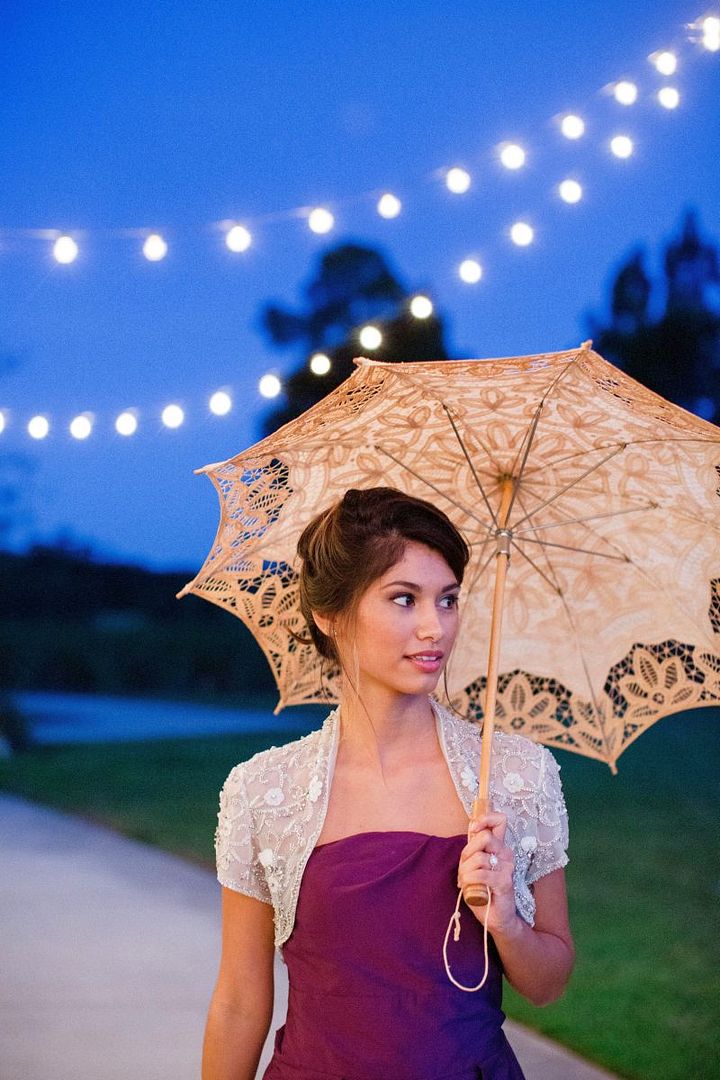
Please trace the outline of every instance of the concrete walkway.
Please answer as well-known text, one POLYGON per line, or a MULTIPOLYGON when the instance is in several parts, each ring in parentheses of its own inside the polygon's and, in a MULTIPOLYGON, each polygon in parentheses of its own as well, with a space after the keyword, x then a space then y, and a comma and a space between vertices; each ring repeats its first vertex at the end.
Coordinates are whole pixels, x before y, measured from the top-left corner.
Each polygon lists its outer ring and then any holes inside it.
MULTIPOLYGON (((0 798, 0 1078, 15 1080, 199 1080, 202 1032, 219 956, 219 887, 210 872, 91 824, 10 796, 0 798)), ((507 1022, 506 1030, 529 1080, 607 1080, 610 1076, 551 1043, 507 1022)), ((284 973, 279 960, 274 1027, 281 1023, 286 997, 284 973)))

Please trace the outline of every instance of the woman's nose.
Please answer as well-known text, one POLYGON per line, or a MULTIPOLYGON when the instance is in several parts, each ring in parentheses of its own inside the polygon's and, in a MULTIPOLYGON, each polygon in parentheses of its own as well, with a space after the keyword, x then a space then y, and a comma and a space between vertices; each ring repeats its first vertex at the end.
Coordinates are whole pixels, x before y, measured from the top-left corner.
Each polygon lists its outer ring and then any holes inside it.
POLYGON ((421 616, 417 632, 418 637, 423 640, 429 639, 433 641, 439 640, 442 636, 443 632, 443 628, 437 611, 434 605, 427 610, 421 611, 421 616))

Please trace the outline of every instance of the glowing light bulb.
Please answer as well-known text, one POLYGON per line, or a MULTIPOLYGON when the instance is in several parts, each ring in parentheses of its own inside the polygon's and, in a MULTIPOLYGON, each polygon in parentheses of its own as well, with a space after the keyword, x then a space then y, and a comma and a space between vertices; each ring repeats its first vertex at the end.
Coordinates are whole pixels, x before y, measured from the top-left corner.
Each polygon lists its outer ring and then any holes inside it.
POLYGON ((168 247, 167 243, 161 235, 153 233, 146 238, 143 245, 143 253, 146 259, 153 262, 160 261, 167 255, 168 247))
POLYGON ((615 98, 621 105, 631 105, 636 102, 638 95, 638 89, 635 83, 625 80, 621 80, 614 85, 613 92, 615 98))
POLYGON ((713 16, 708 16, 703 19, 701 24, 702 34, 702 44, 705 49, 715 52, 720 51, 720 18, 713 16))
POLYGON ((27 426, 28 433, 33 438, 39 440, 45 438, 48 434, 50 425, 46 417, 42 415, 37 415, 32 417, 27 426))
POLYGON ((520 168, 525 164, 526 158, 526 152, 521 146, 511 143, 506 143, 501 145, 500 150, 500 159, 503 166, 509 170, 516 170, 520 168))
POLYGON ((215 415, 222 416, 228 414, 232 407, 232 399, 227 392, 222 390, 214 393, 209 400, 209 407, 211 412, 215 415))
POLYGON ((534 237, 534 230, 527 222, 519 221, 513 224, 510 231, 510 235, 513 243, 522 247, 530 245, 533 241, 534 237))
POLYGON ((680 98, 679 92, 676 88, 669 86, 661 88, 657 94, 658 102, 666 109, 671 110, 676 108, 679 104, 680 98))
POLYGON ((0 410, 0 433, 4 432, 6 425, 6 421, 4 413, 0 410))
POLYGON ((241 225, 233 225, 227 232, 225 236, 225 242, 228 249, 236 253, 241 253, 247 250, 252 244, 252 236, 248 229, 241 225))
POLYGON ((127 436, 131 436, 136 432, 138 425, 137 417, 134 412, 127 410, 122 413, 116 418, 115 425, 115 429, 120 435, 127 436))
POLYGON ((445 180, 448 190, 456 194, 462 194, 468 191, 471 184, 471 179, 470 175, 465 169, 458 167, 454 167, 447 171, 445 180))
POLYGON ((76 259, 79 253, 79 249, 77 243, 72 237, 64 235, 58 238, 53 245, 53 255, 56 261, 61 264, 70 264, 76 259))
POLYGON ((329 211, 323 208, 314 208, 309 215, 308 220, 309 229, 317 234, 323 234, 327 233, 333 228, 335 221, 333 214, 329 211))
POLYGON ((161 415, 162 423, 167 427, 173 429, 178 428, 184 422, 185 416, 183 409, 178 404, 170 404, 164 408, 161 415))
POLYGON ((463 282, 470 284, 475 284, 479 282, 483 275, 483 267, 476 259, 468 258, 461 263, 458 269, 459 276, 463 282))
POLYGON ((382 334, 378 328, 372 325, 366 325, 360 330, 359 339, 362 347, 369 350, 375 350, 381 345, 383 338, 382 334))
POLYGON ((566 138, 574 140, 582 137, 585 131, 585 124, 582 118, 574 114, 568 114, 563 117, 561 121, 561 129, 562 133, 566 138))
POLYGON ((415 318, 422 319, 426 319, 432 315, 434 308, 430 299, 423 295, 417 295, 411 300, 410 307, 410 312, 415 318))
POLYGON ((402 204, 399 198, 390 193, 385 193, 379 200, 377 206, 378 213, 385 219, 391 219, 397 217, 400 213, 402 208, 402 204))
POLYGON ((678 64, 676 55, 670 51, 662 51, 653 54, 650 58, 659 73, 666 76, 670 76, 676 72, 678 64))
POLYGON ((258 384, 259 393, 265 398, 272 399, 278 396, 282 389, 282 384, 277 375, 269 373, 262 376, 258 384))
POLYGON ((331 360, 326 354, 320 353, 316 353, 311 358, 309 364, 311 372, 318 376, 323 376, 331 370, 332 364, 331 360))
POLYGON ((621 159, 629 158, 633 153, 634 147, 632 140, 628 136, 622 135, 617 135, 612 138, 610 142, 610 148, 613 155, 621 159))
POLYGON ((583 193, 583 189, 579 182, 573 179, 565 179, 558 185, 558 191, 561 199, 568 204, 575 204, 581 200, 583 193))
POLYGON ((77 416, 72 420, 69 426, 70 434, 77 440, 83 440, 89 437, 92 431, 93 421, 91 414, 85 413, 77 416))

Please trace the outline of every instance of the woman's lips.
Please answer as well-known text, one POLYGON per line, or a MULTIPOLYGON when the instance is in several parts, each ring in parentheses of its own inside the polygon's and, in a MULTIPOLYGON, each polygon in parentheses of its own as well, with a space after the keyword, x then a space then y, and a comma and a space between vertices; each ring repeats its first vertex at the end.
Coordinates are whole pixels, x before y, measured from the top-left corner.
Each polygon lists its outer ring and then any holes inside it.
POLYGON ((429 652, 410 655, 406 657, 416 668, 426 673, 432 673, 437 671, 441 665, 444 654, 440 652, 430 651, 429 652))

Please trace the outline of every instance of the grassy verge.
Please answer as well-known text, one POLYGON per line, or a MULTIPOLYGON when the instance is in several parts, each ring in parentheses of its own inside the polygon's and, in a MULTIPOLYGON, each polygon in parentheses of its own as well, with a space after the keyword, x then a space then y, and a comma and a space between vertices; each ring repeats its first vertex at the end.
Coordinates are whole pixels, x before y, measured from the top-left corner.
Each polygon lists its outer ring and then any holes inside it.
MULTIPOLYGON (((571 859, 567 879, 579 962, 564 999, 540 1011, 508 992, 507 1013, 632 1080, 682 1080, 720 1075, 717 1027, 720 872, 717 861, 717 824, 720 819, 720 711, 702 710, 659 723, 626 752, 614 779, 604 767, 563 753, 559 755, 571 822, 571 859)), ((134 837, 211 866, 218 790, 232 765, 283 736, 218 738, 40 749, 0 762, 0 787, 106 823, 134 837)))

